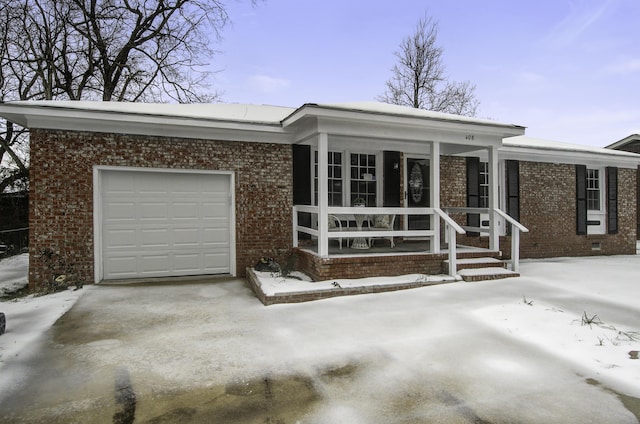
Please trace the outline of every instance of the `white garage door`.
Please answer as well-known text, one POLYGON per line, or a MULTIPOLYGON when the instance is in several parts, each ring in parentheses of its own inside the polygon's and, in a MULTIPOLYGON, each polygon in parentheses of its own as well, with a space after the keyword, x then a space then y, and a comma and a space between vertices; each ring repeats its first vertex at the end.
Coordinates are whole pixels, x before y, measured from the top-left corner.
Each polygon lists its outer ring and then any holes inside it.
POLYGON ((179 276, 230 273, 231 248, 230 227, 230 175, 168 172, 118 171, 102 171, 102 266, 104 279, 112 279, 179 276))

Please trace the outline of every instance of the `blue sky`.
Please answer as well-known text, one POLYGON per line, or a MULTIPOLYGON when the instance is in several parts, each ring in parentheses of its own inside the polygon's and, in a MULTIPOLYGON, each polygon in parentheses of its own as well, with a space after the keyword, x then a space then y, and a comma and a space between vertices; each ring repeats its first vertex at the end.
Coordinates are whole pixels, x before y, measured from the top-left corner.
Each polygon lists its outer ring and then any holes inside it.
POLYGON ((419 18, 427 13, 439 22, 439 43, 443 48, 447 74, 454 81, 468 80, 475 84, 480 105, 477 117, 526 126, 528 136, 603 147, 633 133, 640 133, 640 0, 455 0, 445 1, 383 0, 265 0, 252 7, 248 1, 228 3, 233 24, 224 29, 213 66, 219 70, 216 81, 225 102, 266 104, 298 107, 305 103, 331 103, 373 100, 383 92, 395 61, 394 53, 403 38, 411 34, 419 18))

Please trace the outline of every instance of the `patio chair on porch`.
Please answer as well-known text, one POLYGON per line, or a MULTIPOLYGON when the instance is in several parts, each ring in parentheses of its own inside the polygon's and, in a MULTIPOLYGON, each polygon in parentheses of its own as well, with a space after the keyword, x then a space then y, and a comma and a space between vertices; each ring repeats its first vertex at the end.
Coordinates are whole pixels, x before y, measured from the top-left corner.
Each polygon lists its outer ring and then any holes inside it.
MULTIPOLYGON (((374 231, 390 231, 394 229, 395 215, 381 214, 383 215, 374 215, 370 216, 369 223, 369 230, 374 231)), ((394 236, 383 236, 377 237, 374 235, 369 237, 369 245, 372 246, 373 239, 377 238, 386 239, 390 241, 391 248, 395 247, 394 236)))
MULTIPOLYGON (((329 232, 341 232, 342 230, 342 225, 340 219, 334 215, 329 214, 331 215, 328 215, 328 228, 329 232)), ((340 249, 342 249, 342 237, 338 238, 339 244, 340 249)))

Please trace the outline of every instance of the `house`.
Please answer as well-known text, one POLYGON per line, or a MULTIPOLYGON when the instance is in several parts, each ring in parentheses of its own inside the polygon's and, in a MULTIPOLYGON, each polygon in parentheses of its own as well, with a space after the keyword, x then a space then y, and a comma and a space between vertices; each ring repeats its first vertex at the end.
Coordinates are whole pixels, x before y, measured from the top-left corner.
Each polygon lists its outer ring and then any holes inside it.
MULTIPOLYGON (((607 149, 611 149, 630 152, 636 153, 640 154, 640 134, 632 134, 610 145, 606 146, 607 149)), ((637 235, 639 241, 640 239, 640 167, 639 165, 637 176, 637 187, 638 191, 637 198, 637 235)))
POLYGON ((293 251, 300 267, 315 279, 343 278, 410 273, 457 273, 464 263, 483 262, 478 257, 508 258, 517 271, 518 258, 635 253, 636 225, 636 175, 640 154, 536 140, 524 136, 523 126, 377 103, 305 104, 298 108, 232 104, 195 105, 37 101, 0 104, 0 115, 31 130, 30 283, 34 287, 64 271, 86 282, 218 274, 241 275, 261 257, 272 256, 282 260, 293 251))

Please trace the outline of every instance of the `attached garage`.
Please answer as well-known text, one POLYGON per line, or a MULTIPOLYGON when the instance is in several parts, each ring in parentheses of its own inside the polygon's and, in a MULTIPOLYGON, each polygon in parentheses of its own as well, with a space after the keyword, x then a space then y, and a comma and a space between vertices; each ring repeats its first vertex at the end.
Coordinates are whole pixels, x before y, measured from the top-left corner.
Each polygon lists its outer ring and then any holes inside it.
POLYGON ((94 193, 94 228, 96 239, 96 281, 141 278, 191 276, 215 274, 235 274, 235 259, 233 189, 233 174, 225 172, 201 172, 162 169, 97 167, 94 171, 94 187, 98 188, 94 193))

